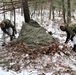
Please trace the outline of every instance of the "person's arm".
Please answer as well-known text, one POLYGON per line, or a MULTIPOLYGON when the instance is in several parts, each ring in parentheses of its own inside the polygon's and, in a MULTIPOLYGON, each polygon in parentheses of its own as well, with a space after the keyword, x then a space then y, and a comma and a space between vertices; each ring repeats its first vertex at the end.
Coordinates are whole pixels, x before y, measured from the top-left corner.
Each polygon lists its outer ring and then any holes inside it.
POLYGON ((10 41, 14 40, 13 39, 13 37, 5 28, 1 28, 3 32, 10 36, 10 41))
POLYGON ((72 35, 70 38, 71 41, 73 41, 73 37, 76 35, 72 35))
POLYGON ((76 33, 72 30, 70 31, 71 37, 70 35, 70 40, 73 41, 73 37, 74 37, 76 33))
POLYGON ((70 33, 66 32, 67 33, 67 37, 65 43, 69 43, 68 42, 70 38, 70 33))
POLYGON ((1 28, 3 32, 10 36, 11 36, 9 32, 4 28, 1 28))
POLYGON ((11 27, 13 31, 12 36, 16 36, 14 35, 17 34, 17 32, 15 26, 11 26, 11 27))
POLYGON ((73 40, 74 35, 75 37, 75 33, 71 28, 67 28, 66 33, 67 33, 67 37, 65 42, 66 44, 69 40, 73 40))

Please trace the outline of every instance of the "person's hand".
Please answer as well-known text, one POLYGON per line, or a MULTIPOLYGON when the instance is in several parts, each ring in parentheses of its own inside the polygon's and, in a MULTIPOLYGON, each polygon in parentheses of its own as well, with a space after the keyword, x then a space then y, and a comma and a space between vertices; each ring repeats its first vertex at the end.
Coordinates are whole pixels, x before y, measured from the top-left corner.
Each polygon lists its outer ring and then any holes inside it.
POLYGON ((69 41, 65 41, 65 44, 69 43, 67 42, 69 41))
POLYGON ((10 39, 11 42, 13 40, 13 36, 11 34, 10 39))
POLYGON ((71 38, 71 41, 73 41, 73 38, 71 38))

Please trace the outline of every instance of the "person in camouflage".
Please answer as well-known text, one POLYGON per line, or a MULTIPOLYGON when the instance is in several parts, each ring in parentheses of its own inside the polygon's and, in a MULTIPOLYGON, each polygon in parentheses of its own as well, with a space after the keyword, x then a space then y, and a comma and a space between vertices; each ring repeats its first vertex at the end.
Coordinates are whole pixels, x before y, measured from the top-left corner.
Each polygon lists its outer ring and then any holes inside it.
POLYGON ((10 36, 10 41, 12 41, 15 36, 16 32, 17 34, 15 27, 11 22, 9 19, 5 19, 1 21, 0 24, 1 30, 5 33, 10 36), (12 28, 12 32, 13 31, 11 35, 9 29, 10 28, 12 28))
MULTIPOLYGON (((60 28, 61 30, 66 32, 67 33, 67 37, 65 43, 68 43, 69 39, 70 40, 74 42, 74 40, 73 39, 76 34, 76 24, 69 24, 71 25, 60 26, 60 28)), ((74 43, 73 50, 74 51, 76 52, 76 43, 74 43)))

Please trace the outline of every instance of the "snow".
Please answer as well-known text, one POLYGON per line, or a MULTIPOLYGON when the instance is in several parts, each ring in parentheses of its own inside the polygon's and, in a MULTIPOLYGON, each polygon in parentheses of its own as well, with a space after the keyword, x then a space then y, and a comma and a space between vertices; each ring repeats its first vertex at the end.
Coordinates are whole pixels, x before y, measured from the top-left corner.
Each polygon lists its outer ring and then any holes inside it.
POLYGON ((8 72, 4 70, 1 68, 0 69, 0 75, 14 75, 10 72, 8 72))
POLYGON ((9 71, 9 72, 6 71, 1 68, 0 69, 0 75, 31 75, 29 74, 33 75, 37 75, 37 72, 35 71, 29 73, 25 70, 21 70, 23 71, 21 73, 17 73, 13 71, 9 71))
POLYGON ((76 34, 73 38, 73 43, 76 44, 76 34))
MULTIPOLYGON (((66 38, 65 34, 66 36, 66 33, 61 31, 59 28, 57 23, 55 24, 52 20, 48 20, 48 15, 45 19, 44 17, 42 24, 41 21, 41 17, 36 15, 36 13, 33 17, 34 20, 38 21, 39 25, 40 23, 42 27, 43 26, 47 31, 46 30, 47 34, 49 31, 52 31, 53 33, 52 37, 53 36, 60 39, 61 40, 59 40, 61 44, 64 44, 64 42, 66 38), (63 36, 63 38, 61 37, 63 36), (61 35, 62 33, 62 36, 61 35)), ((76 67, 73 63, 73 61, 76 62, 74 58, 72 62, 69 58, 62 57, 64 58, 61 58, 59 57, 60 55, 56 54, 52 57, 52 62, 56 64, 53 65, 58 66, 56 63, 58 61, 64 65, 66 66, 70 66, 72 69, 76 71, 76 67), (60 58, 61 60, 58 59, 60 58)), ((39 72, 36 70, 32 71, 29 69, 30 67, 27 68, 31 71, 28 71, 24 69, 20 72, 19 73, 12 71, 11 70, 7 72, 8 71, 3 70, 2 66, 1 68, 0 66, 0 75, 39 75, 39 72)), ((16 13, 16 23, 17 33, 18 31, 19 33, 22 26, 22 22, 24 21, 23 16, 22 16, 18 13, 16 13)), ((51 58, 45 55, 46 56, 42 57, 43 63, 44 63, 43 66, 47 66, 46 65, 51 62, 50 59, 51 58)), ((73 44, 70 40, 68 44, 66 44, 64 45, 71 47, 69 46, 73 46, 73 44)), ((45 75, 53 75, 53 70, 50 74, 50 72, 45 73, 45 75)), ((62 19, 60 17, 56 17, 56 19, 60 21, 62 19)), ((10 13, 7 13, 6 16, 6 18, 7 16, 9 20, 11 18, 9 17, 8 17, 10 13)), ((76 38, 75 40, 76 36, 75 35, 74 40, 74 44, 76 44, 76 38)), ((58 47, 62 49, 64 47, 62 45, 58 45, 60 46, 58 47)), ((1 18, 0 16, 0 21, 4 18, 3 17, 4 16, 0 15, 1 16, 2 16, 1 18)), ((57 70, 61 70, 61 67, 58 67, 57 70)), ((39 67, 44 68, 42 66, 35 66, 37 67, 41 68, 39 67)), ((29 55, 27 54, 24 56, 29 57, 29 55)), ((16 38, 17 38, 19 34, 16 34, 16 38)), ((65 56, 64 55, 62 52, 61 55, 61 56, 65 56)), ((13 16, 12 18, 12 24, 13 22, 13 16)), ((2 36, 3 35, 0 35, 0 39, 2 36)), ((42 62, 40 60, 36 60, 39 62, 39 61, 42 62)), ((2 33, 1 29, 0 32, 1 33, 2 33)), ((26 62, 31 62, 29 61, 28 61, 26 62)), ((70 75, 68 74, 67 74, 65 75, 70 75)), ((48 13, 47 11, 46 13, 48 13)), ((12 62, 11 64, 13 64, 12 62)))

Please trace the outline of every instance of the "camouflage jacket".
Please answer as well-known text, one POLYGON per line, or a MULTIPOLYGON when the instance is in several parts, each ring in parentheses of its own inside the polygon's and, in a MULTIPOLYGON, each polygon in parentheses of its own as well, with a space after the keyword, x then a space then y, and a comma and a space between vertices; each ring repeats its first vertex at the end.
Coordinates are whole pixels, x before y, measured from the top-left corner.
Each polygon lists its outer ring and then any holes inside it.
POLYGON ((76 24, 68 24, 70 25, 66 26, 66 31, 71 35, 75 35, 76 33, 76 29, 75 31, 76 27, 76 24))
POLYGON ((3 26, 1 26, 7 28, 10 27, 12 25, 11 21, 9 19, 5 19, 1 22, 3 26))
POLYGON ((66 42, 70 39, 73 40, 74 35, 75 37, 76 31, 76 24, 70 24, 65 26, 66 28, 67 37, 65 42, 66 42))

